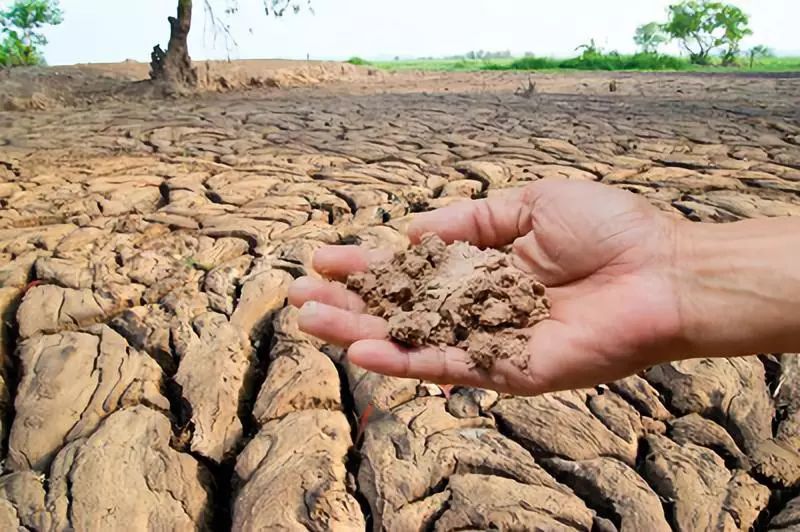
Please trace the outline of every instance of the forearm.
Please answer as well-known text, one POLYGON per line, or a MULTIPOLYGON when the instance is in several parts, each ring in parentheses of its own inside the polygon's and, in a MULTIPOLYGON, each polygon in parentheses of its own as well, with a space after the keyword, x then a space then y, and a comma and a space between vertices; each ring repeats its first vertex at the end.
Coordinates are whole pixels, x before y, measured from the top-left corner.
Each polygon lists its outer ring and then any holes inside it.
POLYGON ((800 219, 787 217, 744 221, 726 224, 679 223, 675 269, 683 342, 690 356, 733 356, 759 353, 800 351, 800 219))

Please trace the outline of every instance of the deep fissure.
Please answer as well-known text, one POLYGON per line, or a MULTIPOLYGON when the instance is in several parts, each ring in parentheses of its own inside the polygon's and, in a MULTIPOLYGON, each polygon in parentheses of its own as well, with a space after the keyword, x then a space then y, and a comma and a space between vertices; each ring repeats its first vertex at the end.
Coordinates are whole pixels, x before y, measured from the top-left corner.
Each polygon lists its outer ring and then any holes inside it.
POLYGON ((358 414, 345 369, 340 362, 334 362, 339 378, 342 407, 351 429, 351 438, 352 444, 347 453, 345 465, 349 479, 348 484, 348 491, 355 499, 359 505, 366 523, 365 530, 373 530, 374 518, 370 504, 359 488, 358 475, 362 459, 361 450, 362 441, 358 441, 359 423, 358 414))

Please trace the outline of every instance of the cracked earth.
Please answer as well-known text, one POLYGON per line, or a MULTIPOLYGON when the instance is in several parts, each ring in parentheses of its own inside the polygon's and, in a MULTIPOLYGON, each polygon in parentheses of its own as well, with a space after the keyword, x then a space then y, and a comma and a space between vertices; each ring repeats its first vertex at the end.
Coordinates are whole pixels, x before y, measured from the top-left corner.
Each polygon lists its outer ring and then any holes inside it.
POLYGON ((550 176, 600 181, 636 192, 673 215, 714 224, 765 216, 800 215, 800 78, 681 75, 537 75, 537 94, 527 99, 513 93, 528 77, 507 73, 373 75, 312 86, 219 93, 175 100, 110 98, 82 105, 0 113, 0 335, 3 474, 0 478, 0 530, 581 530, 798 530, 800 526, 800 357, 774 352, 740 359, 692 360, 668 364, 604 386, 525 399, 483 390, 456 387, 446 398, 438 388, 415 380, 382 377, 349 365, 340 351, 300 332, 285 296, 292 278, 313 273, 309 259, 319 246, 345 242, 402 250, 409 245, 403 231, 411 214, 550 176))

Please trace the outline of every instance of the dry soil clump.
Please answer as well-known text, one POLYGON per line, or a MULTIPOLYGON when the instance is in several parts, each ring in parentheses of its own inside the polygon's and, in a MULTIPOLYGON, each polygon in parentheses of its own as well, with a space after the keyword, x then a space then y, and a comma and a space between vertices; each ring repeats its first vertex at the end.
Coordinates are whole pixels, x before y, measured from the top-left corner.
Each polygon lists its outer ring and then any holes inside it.
POLYGON ((467 351, 474 365, 488 370, 497 359, 509 359, 524 369, 527 363, 524 350, 527 339, 526 329, 549 316, 550 303, 545 294, 545 287, 536 279, 513 266, 508 255, 495 249, 482 250, 462 241, 446 245, 438 236, 426 235, 418 246, 395 254, 390 261, 374 265, 368 272, 350 275, 347 286, 361 295, 367 304, 369 312, 387 319, 390 327, 390 336, 398 342, 415 347, 429 345, 458 347, 467 351))

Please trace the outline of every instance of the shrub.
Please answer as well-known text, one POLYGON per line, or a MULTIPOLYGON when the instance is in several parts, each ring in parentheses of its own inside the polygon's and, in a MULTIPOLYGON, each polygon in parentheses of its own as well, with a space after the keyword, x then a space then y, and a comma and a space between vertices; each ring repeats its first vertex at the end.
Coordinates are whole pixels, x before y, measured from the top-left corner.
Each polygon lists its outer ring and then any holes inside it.
POLYGON ((362 66, 368 65, 372 64, 368 61, 356 56, 354 56, 347 60, 346 62, 353 65, 362 66))
POLYGON ((584 54, 578 57, 561 62, 561 68, 587 70, 680 70, 688 67, 687 63, 679 58, 655 53, 646 53, 642 52, 632 55, 621 55, 616 53, 602 54, 584 54))
POLYGON ((512 68, 529 70, 542 69, 548 69, 557 68, 559 61, 553 59, 533 56, 528 56, 515 60, 512 64, 512 68))
POLYGON ((532 56, 526 56, 513 61, 507 68, 513 70, 533 70, 554 69, 559 67, 560 61, 555 59, 532 56))

